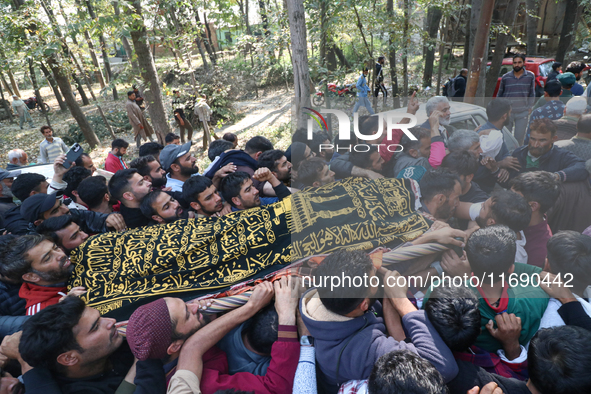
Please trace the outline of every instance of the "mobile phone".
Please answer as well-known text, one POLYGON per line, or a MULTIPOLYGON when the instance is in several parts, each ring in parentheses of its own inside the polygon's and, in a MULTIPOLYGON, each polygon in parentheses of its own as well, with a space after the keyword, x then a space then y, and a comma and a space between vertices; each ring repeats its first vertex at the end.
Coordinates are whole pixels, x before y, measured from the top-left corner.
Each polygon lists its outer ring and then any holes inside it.
POLYGON ((72 163, 73 163, 77 160, 76 159, 80 157, 84 151, 80 144, 76 143, 71 146, 71 147, 69 151, 68 151, 66 155, 66 159, 63 164, 64 167, 68 169, 71 167, 72 163))

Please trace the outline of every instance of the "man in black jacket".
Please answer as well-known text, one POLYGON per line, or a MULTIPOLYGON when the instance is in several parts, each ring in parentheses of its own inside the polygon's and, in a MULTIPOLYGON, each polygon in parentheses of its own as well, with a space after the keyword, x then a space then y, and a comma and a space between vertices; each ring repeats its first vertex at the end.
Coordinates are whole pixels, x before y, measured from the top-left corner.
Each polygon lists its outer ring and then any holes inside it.
POLYGON ((122 214, 126 224, 129 229, 156 224, 156 223, 143 215, 140 209, 141 200, 151 191, 152 184, 139 174, 138 170, 133 169, 118 170, 109 181, 109 191, 112 197, 120 201, 121 203, 120 213, 122 214))
POLYGON ((126 226, 123 217, 118 213, 105 214, 89 211, 70 209, 64 205, 62 200, 57 198, 56 194, 37 194, 28 198, 20 207, 21 215, 29 225, 29 229, 33 230, 47 219, 64 215, 70 215, 74 221, 80 223, 82 229, 87 233, 95 234, 107 232, 110 228, 119 231, 125 230, 126 226))
POLYGON ((550 120, 545 118, 535 120, 531 125, 531 135, 528 144, 518 148, 513 152, 512 156, 517 158, 521 167, 520 171, 511 170, 511 178, 517 176, 520 172, 541 171, 547 171, 553 173, 560 182, 574 182, 586 180, 590 175, 585 168, 585 162, 568 150, 554 146, 557 138, 556 133, 556 125, 550 120))
POLYGON ((161 361, 157 360, 136 361, 134 369, 134 359, 127 344, 117 329, 114 319, 105 318, 95 309, 86 306, 82 300, 76 297, 67 297, 63 302, 48 307, 29 319, 23 326, 23 331, 5 339, 2 345, 2 353, 8 357, 19 361, 28 393, 57 394, 69 392, 114 393, 122 384, 129 386, 131 391, 135 388, 135 393, 164 393, 166 389, 166 381, 161 361))

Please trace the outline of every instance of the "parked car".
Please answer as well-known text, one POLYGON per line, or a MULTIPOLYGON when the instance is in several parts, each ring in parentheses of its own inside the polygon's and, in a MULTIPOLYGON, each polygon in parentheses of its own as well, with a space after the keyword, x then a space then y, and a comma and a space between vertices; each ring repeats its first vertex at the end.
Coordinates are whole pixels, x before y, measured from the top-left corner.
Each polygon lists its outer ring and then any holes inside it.
MULTIPOLYGON (((536 81, 535 92, 536 90, 536 97, 543 96, 545 83, 549 74, 552 70, 552 64, 556 61, 552 58, 538 57, 526 57, 525 66, 527 70, 534 73, 536 81)), ((500 85, 501 77, 512 70, 513 58, 509 57, 503 59, 498 79, 494 92, 493 97, 496 97, 500 85)), ((490 70, 491 62, 487 62, 487 72, 490 70)))
MULTIPOLYGON (((484 124, 488 121, 485 108, 480 106, 466 103, 450 101, 450 106, 451 118, 450 125, 445 127, 451 132, 460 129, 474 130, 484 124)), ((520 146, 511 132, 505 127, 502 130, 505 143, 510 152, 520 146)), ((417 126, 423 124, 428 118, 423 103, 416 115, 417 121, 417 126)), ((401 114, 406 113, 406 108, 401 108, 394 111, 401 114)))

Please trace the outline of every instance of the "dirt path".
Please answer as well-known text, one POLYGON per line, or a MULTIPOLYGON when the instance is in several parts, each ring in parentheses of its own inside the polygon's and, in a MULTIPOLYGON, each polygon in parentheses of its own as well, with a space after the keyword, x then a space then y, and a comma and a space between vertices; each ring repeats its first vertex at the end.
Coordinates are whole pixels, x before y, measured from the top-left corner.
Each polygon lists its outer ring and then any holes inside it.
MULTIPOLYGON (((289 144, 289 130, 284 126, 290 122, 290 112, 291 95, 284 90, 276 91, 271 90, 265 92, 265 96, 259 100, 238 101, 233 103, 234 108, 239 115, 239 119, 236 123, 224 125, 221 129, 215 129, 216 134, 220 137, 228 131, 237 134, 239 138, 239 147, 243 148, 246 141, 255 135, 262 135, 272 140, 278 149, 286 149, 289 144)), ((27 123, 21 131, 18 125, 18 118, 14 118, 17 123, 11 124, 7 121, 0 122, 0 167, 4 168, 8 162, 7 153, 11 150, 17 148, 23 149, 29 156, 29 163, 36 163, 39 152, 39 145, 43 139, 39 131, 39 127, 47 122, 39 111, 30 111, 35 127, 29 130, 27 123)), ((69 112, 59 112, 57 103, 54 98, 48 101, 52 108, 50 115, 50 120, 56 136, 67 135, 69 127, 74 121, 69 112)), ((209 160, 202 147, 203 137, 202 128, 198 125, 194 125, 195 131, 193 135, 194 151, 198 159, 200 167, 209 164, 209 160)), ((101 141, 101 145, 89 153, 97 165, 102 166, 107 155, 110 150, 110 138, 101 141)), ((130 144, 127 157, 128 161, 138 156, 132 131, 124 131, 116 133, 117 137, 127 140, 130 144)), ((123 99, 118 101, 102 101, 100 104, 105 113, 125 111, 123 99)), ((90 106, 81 107, 86 115, 97 115, 98 111, 92 102, 90 106)), ((35 93, 31 91, 22 91, 22 97, 26 98, 35 93)), ((171 122, 171 131, 179 134, 179 129, 171 122)), ((50 92, 42 88, 42 94, 47 96, 50 92)), ((88 146, 84 143, 85 150, 89 151, 88 146)))

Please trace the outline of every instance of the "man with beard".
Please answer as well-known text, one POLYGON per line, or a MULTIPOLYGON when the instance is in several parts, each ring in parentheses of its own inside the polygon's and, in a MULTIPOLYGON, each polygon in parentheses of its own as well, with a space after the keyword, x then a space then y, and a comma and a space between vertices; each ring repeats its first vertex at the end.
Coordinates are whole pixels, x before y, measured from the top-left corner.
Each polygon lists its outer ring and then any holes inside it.
MULTIPOLYGON (((12 281, 23 281, 18 297, 26 299, 26 315, 33 315, 50 305, 57 304, 61 298, 66 295, 67 288, 66 283, 74 269, 64 251, 48 238, 41 235, 27 235, 12 240, 6 249, 1 270, 2 275, 12 281)), ((84 293, 85 288, 73 288, 69 294, 79 295, 84 293)))
POLYGON ((271 394, 291 392, 297 367, 300 346, 297 339, 296 312, 298 299, 295 295, 297 282, 290 277, 284 277, 274 283, 264 282, 255 287, 253 293, 246 304, 217 319, 200 311, 206 301, 186 303, 178 298, 164 298, 138 308, 130 318, 126 332, 130 348, 138 360, 160 359, 165 360, 164 370, 176 373, 175 378, 185 377, 189 379, 172 379, 169 388, 170 393, 196 393, 211 394, 229 389, 246 390, 262 394, 271 394), (275 322, 265 321, 267 326, 275 325, 275 329, 268 327, 266 332, 256 331, 249 335, 244 332, 232 335, 242 328, 241 324, 255 316, 272 298, 275 294, 275 322), (270 361, 267 368, 252 372, 244 369, 239 373, 233 373, 232 367, 238 364, 244 366, 244 360, 240 357, 248 354, 253 357, 251 349, 262 343, 270 344, 270 361), (209 335, 203 342, 208 343, 203 352, 190 352, 193 363, 203 364, 202 373, 187 375, 193 368, 187 368, 182 352, 185 345, 194 334, 211 328, 215 334, 209 335), (232 353, 228 353, 214 345, 226 334, 233 337, 236 346, 242 346, 242 353, 237 349, 232 353), (249 337, 259 341, 250 344, 249 337))
POLYGON ((192 142, 190 141, 182 145, 171 144, 164 147, 160 154, 160 162, 163 170, 168 171, 166 187, 170 187, 172 192, 182 192, 183 183, 192 176, 199 174, 199 170, 196 164, 196 159, 190 151, 192 142))
MULTIPOLYGON (((576 81, 580 80, 583 74, 583 70, 588 66, 584 63, 579 61, 574 61, 569 63, 564 72, 569 72, 574 74, 576 81)), ((571 92, 573 96, 580 96, 584 94, 585 88, 580 84, 575 82, 572 88, 571 87, 571 92)))
POLYGON ((159 163, 153 155, 149 155, 134 159, 130 164, 130 168, 136 169, 140 175, 144 177, 145 180, 151 182, 153 189, 161 189, 165 187, 167 182, 166 172, 159 163))
POLYGON ((503 75, 501 79, 498 92, 496 97, 505 97, 510 99, 512 104, 512 120, 514 124, 514 135, 520 145, 523 143, 529 115, 535 99, 535 77, 534 73, 525 69, 525 55, 521 54, 516 54, 513 58, 513 70, 503 75))
POLYGON ((126 169, 129 168, 123 159, 123 157, 127 152, 127 148, 129 147, 129 143, 122 139, 115 139, 111 144, 112 149, 109 153, 105 161, 105 170, 114 173, 119 170, 126 169))
POLYGON ((420 127, 430 130, 431 126, 430 118, 434 111, 439 111, 439 126, 438 124, 439 133, 443 139, 445 146, 447 146, 448 138, 452 135, 445 127, 450 125, 451 118, 450 105, 448 98, 443 96, 434 96, 429 99, 426 104, 426 111, 428 119, 423 123, 420 127))
POLYGON ((63 215, 65 216, 53 217, 45 221, 37 228, 37 232, 50 238, 68 255, 88 238, 88 234, 81 230, 79 225, 68 215, 63 215))
POLYGON ((461 184, 458 176, 444 169, 427 171, 420 181, 420 186, 422 211, 436 220, 447 222, 454 214, 456 209, 459 204, 459 199, 462 192, 461 184))
POLYGON ((17 206, 13 201, 13 195, 11 191, 11 187, 13 183, 14 178, 20 175, 21 170, 9 171, 0 168, 0 219, 3 219, 5 212, 17 206))
POLYGON ((147 181, 140 175, 136 169, 119 170, 109 181, 109 189, 111 196, 121 202, 120 212, 123 217, 128 228, 131 229, 154 224, 154 222, 145 217, 140 210, 140 205, 142 200, 151 191, 151 182, 147 181))
POLYGON ((242 210, 257 207, 274 203, 279 201, 291 194, 288 188, 271 173, 268 168, 260 168, 253 174, 253 179, 263 182, 269 182, 272 186, 276 193, 277 197, 259 197, 259 192, 253 185, 253 181, 247 173, 238 171, 228 175, 222 179, 220 186, 220 190, 224 200, 232 206, 232 211, 242 210))
POLYGON ((547 171, 553 173, 556 178, 563 182, 573 182, 586 180, 590 175, 585 168, 585 161, 578 157, 568 150, 554 146, 557 139, 556 132, 556 126, 551 120, 545 118, 535 120, 531 125, 531 134, 528 144, 518 148, 511 154, 518 159, 521 168, 519 172, 514 170, 511 174, 513 178, 520 173, 534 171, 547 171))
POLYGON ((157 360, 143 361, 136 361, 122 335, 118 333, 115 319, 102 317, 98 310, 85 306, 84 302, 77 297, 66 297, 64 301, 48 307, 29 319, 23 326, 23 330, 4 340, 2 350, 7 357, 18 360, 22 369, 22 378, 29 392, 58 393, 82 393, 113 394, 121 384, 137 394, 148 394, 164 393, 166 389, 166 379, 163 372, 161 362, 157 360))
POLYGON ((262 153, 258 160, 258 168, 268 168, 276 178, 285 184, 289 186, 290 185, 292 164, 288 161, 285 155, 285 152, 281 150, 270 150, 262 153))
POLYGON ((200 218, 204 218, 214 216, 219 216, 224 208, 221 197, 217 189, 211 180, 204 176, 195 176, 184 182, 182 195, 185 200, 195 212, 195 217, 200 218))
POLYGON ((159 224, 170 223, 180 219, 195 218, 194 212, 183 209, 180 203, 177 201, 170 195, 160 190, 156 189, 148 194, 141 202, 140 209, 143 215, 159 224))

